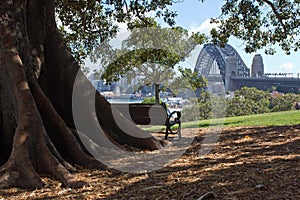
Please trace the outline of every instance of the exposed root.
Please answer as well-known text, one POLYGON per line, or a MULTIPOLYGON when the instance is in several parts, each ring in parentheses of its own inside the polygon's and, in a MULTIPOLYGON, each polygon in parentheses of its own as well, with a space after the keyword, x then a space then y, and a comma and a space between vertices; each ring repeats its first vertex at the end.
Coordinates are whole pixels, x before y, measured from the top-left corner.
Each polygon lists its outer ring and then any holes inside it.
POLYGON ((32 190, 43 187, 43 183, 39 175, 35 172, 33 168, 28 166, 24 166, 14 162, 3 166, 0 171, 0 188, 9 188, 13 187, 20 188, 28 189, 32 190))
POLYGON ((76 188, 81 187, 87 184, 86 182, 79 181, 75 179, 73 175, 66 169, 66 167, 61 164, 53 155, 47 148, 46 146, 42 146, 43 150, 42 154, 44 159, 38 162, 42 164, 39 167, 39 171, 48 175, 52 176, 57 180, 61 181, 64 187, 76 188))
POLYGON ((18 117, 17 121, 18 125, 14 136, 12 152, 8 161, 0 170, 0 188, 15 187, 31 189, 38 188, 43 186, 40 176, 43 173, 49 175, 62 182, 63 186, 68 187, 81 187, 86 184, 85 182, 77 181, 66 168, 65 166, 70 166, 65 162, 59 162, 64 160, 62 158, 51 143, 46 132, 40 113, 35 103, 35 101, 29 88, 25 74, 24 67, 20 58, 16 52, 8 52, 7 55, 6 63, 9 74, 12 78, 14 94, 17 103, 18 117))
POLYGON ((6 164, 1 167, 0 172, 0 188, 7 188, 14 187, 30 189, 41 188, 43 185, 42 181, 40 177, 34 169, 29 157, 28 146, 28 139, 26 134, 19 129, 17 129, 14 138, 14 146, 11 154, 6 164))
POLYGON ((55 147, 59 149, 59 151, 65 158, 70 160, 72 163, 80 165, 85 167, 92 168, 103 169, 107 169, 107 167, 97 160, 91 157, 84 152, 76 138, 61 118, 57 113, 49 100, 43 92, 36 81, 35 79, 30 82, 30 87, 38 107, 45 126, 48 133, 50 137, 55 144, 55 147))
MULTIPOLYGON (((83 150, 78 140, 71 130, 73 118, 72 111, 72 90, 77 71, 80 67, 74 60, 63 41, 55 24, 54 1, 41 2, 37 0, 30 1, 17 1, 12 5, 7 1, 1 3, 0 15, 9 19, 4 23, 0 23, 0 29, 4 31, 0 35, 0 59, 1 65, 0 72, 5 79, 0 80, 1 97, 6 99, 4 105, 1 98, 0 115, 0 131, 3 131, 4 150, 0 153, 5 155, 0 155, 0 164, 6 162, 0 169, 0 188, 17 187, 31 189, 39 188, 43 186, 41 175, 50 176, 62 182, 63 186, 74 188, 81 187, 87 183, 77 180, 71 173, 77 165, 87 168, 108 170, 108 167, 88 154, 86 150, 83 150), (37 81, 33 69, 42 69, 40 76, 45 88, 41 89, 41 85, 37 81), (41 17, 32 24, 31 20, 37 16, 41 17), (1 127, 1 124, 5 124, 5 128, 1 127), (33 53, 31 48, 35 48, 33 53), (18 12, 9 12, 17 10, 18 12)), ((97 117, 93 116, 95 121, 100 121, 106 135, 114 144, 122 148, 125 144, 134 147, 153 150, 162 148, 165 143, 138 128, 132 123, 125 121, 119 127, 113 118, 110 105, 102 99, 96 102, 97 117), (129 132, 120 129, 124 125, 129 132)), ((96 91, 96 98, 101 98, 100 94, 96 91)))

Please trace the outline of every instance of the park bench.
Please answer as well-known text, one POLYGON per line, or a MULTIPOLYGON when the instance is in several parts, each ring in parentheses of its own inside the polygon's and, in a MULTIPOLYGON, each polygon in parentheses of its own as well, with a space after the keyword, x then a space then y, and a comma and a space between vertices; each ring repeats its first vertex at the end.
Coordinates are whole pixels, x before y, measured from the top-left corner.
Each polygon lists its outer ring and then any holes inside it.
POLYGON ((164 105, 166 104, 140 104, 136 103, 132 104, 123 104, 119 103, 121 104, 112 104, 112 108, 113 107, 120 111, 127 119, 132 120, 135 124, 140 125, 161 125, 166 126, 165 134, 165 138, 167 141, 169 134, 178 134, 179 138, 181 138, 181 120, 180 122, 181 113, 180 111, 176 111, 170 112, 170 110, 164 105), (176 130, 172 130, 172 127, 177 124, 178 124, 178 128, 176 130))

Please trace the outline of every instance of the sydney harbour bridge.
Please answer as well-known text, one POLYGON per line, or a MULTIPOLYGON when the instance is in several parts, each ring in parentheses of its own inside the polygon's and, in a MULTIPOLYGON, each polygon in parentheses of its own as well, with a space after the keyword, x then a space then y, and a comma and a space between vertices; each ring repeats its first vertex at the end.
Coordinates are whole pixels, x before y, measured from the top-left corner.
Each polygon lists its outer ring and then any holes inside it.
POLYGON ((203 75, 207 78, 209 83, 220 83, 224 84, 226 91, 233 91, 241 88, 245 86, 250 87, 255 87, 261 90, 267 90, 272 88, 276 88, 279 92, 291 92, 298 93, 300 90, 300 81, 299 72, 297 78, 289 77, 293 74, 285 73, 264 73, 264 66, 262 56, 259 54, 255 55, 251 67, 251 71, 246 65, 238 53, 231 45, 227 44, 223 47, 219 47, 212 44, 205 44, 198 57, 194 70, 198 71, 199 75, 203 75))

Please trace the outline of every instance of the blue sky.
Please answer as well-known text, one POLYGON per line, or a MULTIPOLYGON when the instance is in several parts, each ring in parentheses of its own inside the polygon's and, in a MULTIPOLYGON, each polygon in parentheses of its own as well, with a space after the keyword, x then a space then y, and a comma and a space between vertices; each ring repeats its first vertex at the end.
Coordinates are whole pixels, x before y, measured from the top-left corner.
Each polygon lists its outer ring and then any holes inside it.
MULTIPOLYGON (((170 8, 173 10, 177 10, 178 14, 176 21, 178 25, 190 30, 195 31, 208 32, 212 25, 208 23, 210 18, 219 16, 221 11, 221 5, 222 1, 218 0, 206 0, 203 4, 198 0, 186 0, 180 3, 176 3, 170 8)), ((277 49, 277 53, 274 55, 266 55, 263 50, 250 54, 246 54, 243 49, 243 41, 240 41, 234 38, 229 39, 229 44, 233 46, 239 53, 247 66, 250 67, 252 63, 253 56, 258 53, 262 55, 264 63, 265 69, 265 73, 281 72, 290 73, 294 73, 294 76, 297 76, 297 73, 300 73, 300 59, 299 52, 292 52, 291 55, 286 55, 281 49, 277 49)))

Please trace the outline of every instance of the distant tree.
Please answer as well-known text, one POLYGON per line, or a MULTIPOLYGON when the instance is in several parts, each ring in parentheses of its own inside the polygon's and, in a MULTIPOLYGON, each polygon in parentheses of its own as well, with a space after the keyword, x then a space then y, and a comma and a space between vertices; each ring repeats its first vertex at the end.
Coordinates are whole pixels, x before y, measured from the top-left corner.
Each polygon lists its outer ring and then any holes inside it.
MULTIPOLYGON (((203 118, 200 115, 200 108, 198 104, 198 99, 196 98, 190 98, 189 101, 190 106, 184 106, 182 110, 182 115, 181 119, 183 122, 192 121, 200 120, 203 118)), ((210 108, 209 106, 205 107, 209 110, 210 108)))
POLYGON ((227 116, 236 116, 253 114, 264 113, 269 112, 270 98, 271 97, 269 93, 264 91, 259 90, 253 87, 252 88, 244 87, 243 88, 234 92, 234 96, 233 98, 228 100, 227 103, 227 116))
MULTIPOLYGON (((155 104, 156 102, 156 101, 155 97, 148 97, 142 100, 144 101, 140 102, 143 104, 155 104)), ((160 103, 161 105, 162 101, 161 99, 159 103, 160 103)))
POLYGON ((252 101, 241 96, 236 96, 231 99, 227 101, 227 105, 226 116, 238 116, 254 114, 253 109, 252 109, 255 105, 256 104, 252 101))
POLYGON ((207 119, 211 117, 212 115, 212 106, 213 108, 212 101, 211 103, 213 97, 212 96, 209 92, 205 91, 202 91, 198 97, 198 105, 199 109, 200 119, 207 119))
POLYGON ((270 107, 272 112, 287 111, 294 109, 294 103, 296 102, 300 102, 300 94, 288 93, 280 96, 272 97, 270 107))
MULTIPOLYGON (((198 95, 207 88, 208 84, 208 82, 206 78, 202 75, 198 75, 200 74, 196 71, 192 72, 192 70, 188 68, 186 68, 178 67, 178 71, 180 72, 180 76, 174 82, 177 82, 178 86, 178 88, 184 89, 191 89, 192 91, 197 93, 198 95)), ((173 83, 175 84, 177 83, 173 83)))
POLYGON ((225 113, 224 112, 226 107, 226 103, 225 99, 219 96, 220 95, 213 94, 207 91, 201 91, 201 92, 197 98, 191 98, 190 101, 190 106, 187 106, 183 108, 182 113, 182 120, 185 121, 190 121, 207 119, 214 118, 220 118, 225 117, 225 113))
MULTIPOLYGON (((141 86, 148 85, 153 85, 155 88, 155 95, 156 103, 159 103, 159 93, 163 87, 161 86, 168 87, 175 74, 175 65, 182 61, 187 57, 197 44, 194 40, 195 36, 190 37, 187 31, 179 27, 171 28, 163 28, 154 22, 151 27, 143 28, 143 27, 131 30, 130 36, 122 42, 122 49, 114 51, 116 60, 110 63, 105 68, 102 78, 109 82, 118 80, 121 77, 126 77, 130 81, 136 77, 139 77, 137 85, 141 86)), ((138 25, 133 26, 138 28, 138 25)))
POLYGON ((277 91, 276 90, 276 86, 272 86, 266 90, 269 92, 277 91))

